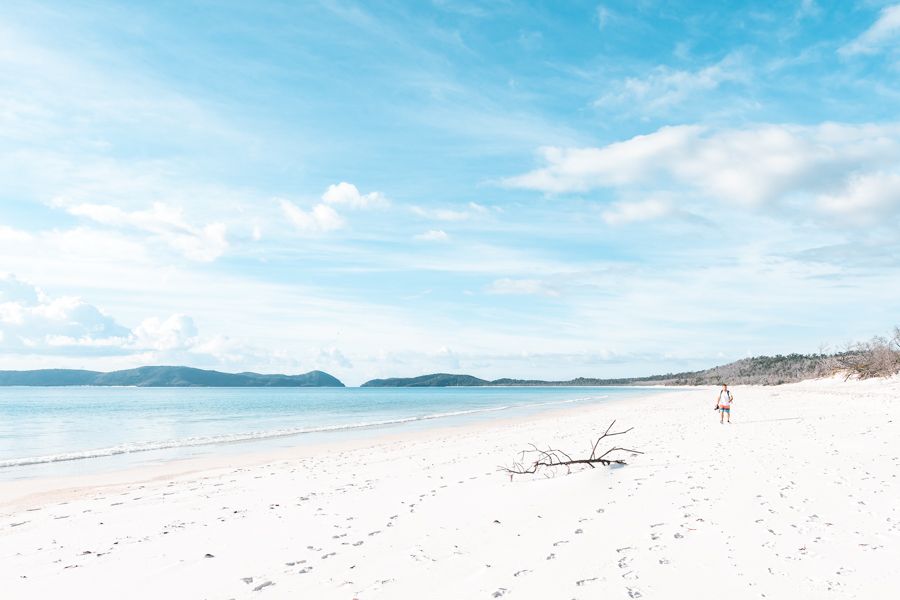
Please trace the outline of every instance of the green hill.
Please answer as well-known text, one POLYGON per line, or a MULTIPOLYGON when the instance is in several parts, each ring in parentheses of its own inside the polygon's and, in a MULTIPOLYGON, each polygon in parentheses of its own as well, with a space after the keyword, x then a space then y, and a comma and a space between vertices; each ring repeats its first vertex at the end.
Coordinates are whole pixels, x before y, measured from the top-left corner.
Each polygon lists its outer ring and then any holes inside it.
POLYGON ((463 375, 438 373, 410 378, 399 378, 377 379, 366 382, 360 387, 447 387, 470 386, 479 386, 490 385, 491 382, 468 375, 463 375))
POLYGON ((584 377, 563 381, 532 380, 505 378, 490 381, 463 374, 436 374, 407 378, 377 379, 364 383, 362 387, 436 387, 459 386, 601 386, 624 385, 704 385, 721 383, 771 385, 794 382, 831 374, 830 360, 835 356, 791 354, 784 355, 752 357, 704 370, 631 378, 588 378, 584 377))
POLYGON ((301 375, 261 374, 248 372, 240 373, 229 373, 178 366, 147 366, 134 369, 115 371, 106 373, 80 370, 52 369, 25 371, 0 371, 0 386, 127 386, 150 387, 343 387, 343 383, 334 377, 321 371, 312 371, 301 375))

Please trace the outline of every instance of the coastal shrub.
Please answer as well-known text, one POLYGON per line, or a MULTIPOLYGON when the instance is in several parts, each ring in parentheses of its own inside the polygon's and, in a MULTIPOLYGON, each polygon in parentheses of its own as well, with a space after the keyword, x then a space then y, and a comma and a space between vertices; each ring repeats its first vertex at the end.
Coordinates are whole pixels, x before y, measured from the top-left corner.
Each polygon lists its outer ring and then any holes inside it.
POLYGON ((885 377, 900 373, 900 327, 895 327, 893 333, 890 337, 877 336, 866 342, 862 342, 850 345, 846 351, 832 356, 830 363, 834 372, 841 372, 845 374, 845 379, 853 378, 864 379, 875 377, 885 377))

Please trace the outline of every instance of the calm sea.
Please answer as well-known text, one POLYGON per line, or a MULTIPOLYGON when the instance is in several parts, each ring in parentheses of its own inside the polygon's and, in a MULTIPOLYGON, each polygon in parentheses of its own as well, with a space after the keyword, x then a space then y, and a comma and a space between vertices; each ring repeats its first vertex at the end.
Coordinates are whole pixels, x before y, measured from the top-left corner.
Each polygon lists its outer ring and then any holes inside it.
POLYGON ((576 403, 586 404, 655 393, 647 388, 317 388, 180 388, 0 387, 0 480, 50 475, 73 475, 206 454, 249 451, 343 438, 379 435, 387 431, 404 431, 484 419, 509 417, 564 407, 576 403))

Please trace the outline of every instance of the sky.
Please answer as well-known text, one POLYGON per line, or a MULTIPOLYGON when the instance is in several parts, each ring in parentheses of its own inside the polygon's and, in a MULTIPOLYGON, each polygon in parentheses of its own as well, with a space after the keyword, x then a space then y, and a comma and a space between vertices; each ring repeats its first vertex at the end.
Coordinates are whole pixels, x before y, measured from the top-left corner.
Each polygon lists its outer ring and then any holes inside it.
POLYGON ((231 371, 299 372, 322 368, 352 385, 377 377, 456 371, 484 377, 567 378, 633 376, 703 368, 752 355, 830 350, 889 331, 900 319, 900 3, 869 1, 712 2, 631 0, 595 2, 430 1, 88 2, 7 2, 0 14, 0 369, 60 367, 108 370, 151 364, 180 364, 231 371))

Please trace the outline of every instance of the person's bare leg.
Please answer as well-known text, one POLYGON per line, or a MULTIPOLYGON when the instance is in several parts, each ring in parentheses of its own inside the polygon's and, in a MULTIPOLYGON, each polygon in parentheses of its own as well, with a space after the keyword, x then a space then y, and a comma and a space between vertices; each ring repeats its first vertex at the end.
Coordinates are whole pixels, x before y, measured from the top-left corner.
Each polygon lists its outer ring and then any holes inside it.
POLYGON ((722 424, 724 420, 724 415, 725 411, 721 409, 719 409, 720 411, 720 424, 722 424))

